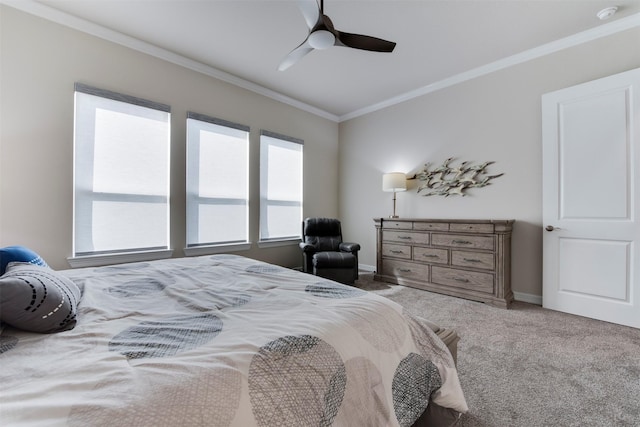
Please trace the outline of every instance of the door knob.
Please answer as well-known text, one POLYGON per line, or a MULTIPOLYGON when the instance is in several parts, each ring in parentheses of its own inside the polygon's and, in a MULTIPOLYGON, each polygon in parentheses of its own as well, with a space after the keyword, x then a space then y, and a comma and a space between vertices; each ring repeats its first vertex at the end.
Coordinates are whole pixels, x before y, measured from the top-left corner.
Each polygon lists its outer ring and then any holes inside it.
POLYGON ((545 230, 550 232, 555 230, 559 230, 560 229, 559 227, 555 227, 551 225, 549 225, 545 227, 545 230))

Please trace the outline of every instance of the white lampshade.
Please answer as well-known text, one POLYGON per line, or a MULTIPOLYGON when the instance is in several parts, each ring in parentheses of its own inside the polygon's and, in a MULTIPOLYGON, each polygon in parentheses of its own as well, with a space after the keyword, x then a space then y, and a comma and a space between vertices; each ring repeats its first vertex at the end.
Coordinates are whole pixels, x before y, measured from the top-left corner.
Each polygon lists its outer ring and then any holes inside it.
POLYGON ((406 174, 398 172, 394 172, 390 173, 383 174, 382 185, 382 190, 386 192, 395 192, 406 191, 406 174))

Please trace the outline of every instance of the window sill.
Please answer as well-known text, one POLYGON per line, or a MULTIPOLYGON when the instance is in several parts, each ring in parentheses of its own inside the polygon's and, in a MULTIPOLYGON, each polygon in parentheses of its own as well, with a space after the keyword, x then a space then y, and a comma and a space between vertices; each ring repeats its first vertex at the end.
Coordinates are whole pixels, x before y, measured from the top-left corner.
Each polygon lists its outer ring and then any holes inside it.
POLYGON ((228 244, 220 245, 198 246, 192 247, 188 247, 183 249, 184 254, 188 257, 231 252, 249 250, 252 244, 249 242, 245 243, 228 244))
POLYGON ((298 246, 299 242, 301 242, 301 238, 297 238, 293 239, 273 240, 258 241, 258 247, 261 248, 279 247, 286 246, 298 246))
POLYGON ((164 259, 170 258, 174 252, 171 248, 167 250, 159 250, 135 252, 110 254, 92 255, 66 258, 69 264, 72 268, 92 267, 116 264, 164 259))

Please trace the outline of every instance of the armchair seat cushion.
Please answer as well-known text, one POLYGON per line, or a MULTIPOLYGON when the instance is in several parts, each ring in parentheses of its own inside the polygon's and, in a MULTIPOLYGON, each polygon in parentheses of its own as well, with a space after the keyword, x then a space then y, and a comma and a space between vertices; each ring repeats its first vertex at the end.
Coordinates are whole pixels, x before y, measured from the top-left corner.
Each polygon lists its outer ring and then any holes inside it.
POLYGON ((312 259, 314 270, 325 268, 345 268, 352 269, 357 266, 357 259, 354 254, 345 252, 319 252, 314 254, 312 259))

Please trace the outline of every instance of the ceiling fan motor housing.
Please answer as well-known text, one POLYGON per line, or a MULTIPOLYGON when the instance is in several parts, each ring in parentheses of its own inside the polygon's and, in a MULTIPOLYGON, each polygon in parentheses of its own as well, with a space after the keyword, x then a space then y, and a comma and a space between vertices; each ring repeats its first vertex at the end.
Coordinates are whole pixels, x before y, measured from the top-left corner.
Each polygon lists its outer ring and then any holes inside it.
POLYGON ((334 45, 335 41, 335 37, 333 33, 325 29, 320 29, 313 32, 309 35, 308 40, 309 44, 315 49, 319 49, 320 50, 328 48, 334 45))

